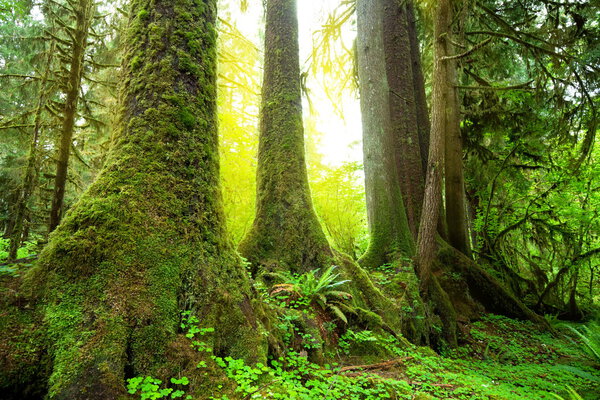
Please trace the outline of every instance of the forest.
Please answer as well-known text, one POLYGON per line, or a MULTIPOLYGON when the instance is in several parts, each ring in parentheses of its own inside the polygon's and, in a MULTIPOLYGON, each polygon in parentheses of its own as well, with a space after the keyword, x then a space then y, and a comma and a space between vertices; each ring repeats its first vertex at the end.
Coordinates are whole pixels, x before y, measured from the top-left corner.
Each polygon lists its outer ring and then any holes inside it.
POLYGON ((598 133, 600 81, 600 2, 587 0, 0 0, 0 398, 8 400, 261 399, 480 399, 600 399, 600 140, 598 133))

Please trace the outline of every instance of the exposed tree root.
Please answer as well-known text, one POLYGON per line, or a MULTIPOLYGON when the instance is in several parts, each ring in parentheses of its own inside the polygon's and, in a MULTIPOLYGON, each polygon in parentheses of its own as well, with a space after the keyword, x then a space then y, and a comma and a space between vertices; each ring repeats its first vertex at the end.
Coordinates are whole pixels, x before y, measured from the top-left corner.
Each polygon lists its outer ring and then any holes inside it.
POLYGON ((484 306, 486 310, 495 313, 504 315, 508 317, 529 320, 536 323, 547 325, 544 319, 532 311, 511 293, 499 282, 479 265, 457 250, 442 242, 438 254, 440 264, 449 267, 452 272, 460 274, 467 284, 469 292, 472 298, 484 306))

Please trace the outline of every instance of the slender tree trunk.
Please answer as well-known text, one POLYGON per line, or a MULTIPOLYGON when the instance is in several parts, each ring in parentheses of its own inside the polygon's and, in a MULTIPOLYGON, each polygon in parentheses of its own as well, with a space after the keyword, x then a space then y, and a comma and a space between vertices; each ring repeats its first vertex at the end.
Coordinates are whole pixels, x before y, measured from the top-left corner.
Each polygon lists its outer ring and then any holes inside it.
POLYGON ((78 0, 75 12, 76 26, 71 32, 72 40, 72 51, 70 61, 70 67, 67 80, 66 98, 63 113, 63 119, 58 154, 53 201, 50 216, 49 229, 50 233, 58 226, 63 212, 63 204, 66 187, 69 160, 77 112, 77 105, 79 98, 85 53, 89 31, 95 7, 93 0, 78 0))
MULTIPOLYGON (((446 82, 444 86, 446 103, 445 126, 445 199, 446 224, 448 235, 448 242, 467 256, 471 256, 471 249, 468 231, 468 219, 464 181, 462 141, 460 126, 460 103, 458 89, 458 62, 454 59, 447 59, 445 63, 446 82)), ((444 34, 447 36, 445 51, 445 57, 456 55, 453 43, 454 38, 451 20, 444 34)), ((454 15, 453 8, 455 3, 452 3, 450 11, 451 19, 454 15)))
POLYGON ((10 239, 13 234, 15 226, 16 208, 20 194, 19 193, 19 187, 11 188, 12 190, 9 189, 9 195, 7 199, 7 217, 4 228, 3 237, 5 239, 10 239))
POLYGON ((240 244, 240 252, 253 264, 254 269, 281 270, 304 272, 325 264, 324 254, 331 254, 331 250, 314 211, 309 188, 305 159, 304 136, 301 101, 298 35, 298 24, 296 10, 296 0, 267 0, 266 6, 265 60, 260 119, 260 130, 258 154, 256 216, 252 228, 240 244))
POLYGON ((431 134, 423 209, 417 244, 417 257, 418 269, 422 287, 425 292, 428 290, 431 278, 432 269, 437 250, 437 229, 442 197, 441 189, 444 166, 445 133, 448 108, 447 71, 448 65, 443 59, 447 54, 448 39, 446 35, 451 25, 451 0, 440 0, 436 5, 434 20, 434 56, 431 134))
POLYGON ((46 104, 48 93, 47 85, 55 49, 53 40, 46 57, 45 69, 41 78, 39 95, 36 107, 34 122, 33 133, 31 138, 27 164, 22 186, 19 191, 18 199, 16 207, 13 230, 10 237, 10 243, 8 260, 13 260, 17 258, 17 252, 25 236, 24 222, 30 205, 30 201, 35 188, 39 172, 39 143, 42 127, 42 117, 44 108, 46 104))
MULTIPOLYGON (((424 177, 427 166, 429 148, 430 132, 431 127, 429 117, 421 59, 415 15, 413 1, 407 1, 408 36, 410 41, 411 57, 413 81, 413 89, 415 98, 420 154, 421 158, 423 186, 424 184, 424 177)), ((419 207, 423 206, 420 203, 419 207)))
MULTIPOLYGON (((418 50, 415 56, 412 42, 416 41, 416 37, 411 40, 410 35, 417 32, 411 32, 409 28, 409 20, 408 5, 394 0, 385 0, 383 14, 383 33, 387 80, 389 85, 389 97, 391 131, 392 139, 395 143, 395 153, 399 179, 409 226, 412 236, 416 240, 423 201, 424 187, 424 176, 421 152, 421 133, 419 127, 419 123, 423 124, 423 110, 417 110, 424 105, 419 103, 420 99, 417 94, 419 82, 419 75, 413 72, 414 57, 419 57, 418 50)), ((425 104, 425 114, 427 109, 425 104)))
MULTIPOLYGON (((390 262, 400 255, 411 255, 414 251, 414 241, 410 230, 402 194, 396 152, 396 140, 393 136, 393 123, 390 115, 391 105, 390 95, 393 91, 388 80, 388 70, 396 59, 392 58, 386 64, 386 49, 384 39, 384 8, 391 10, 392 2, 381 0, 357 0, 357 39, 359 84, 363 131, 363 143, 366 199, 370 238, 369 247, 359 262, 362 266, 375 267, 390 262)), ((403 130, 405 125, 398 114, 394 114, 395 121, 403 130)), ((401 100, 403 95, 397 93, 391 95, 401 100)), ((390 24, 400 22, 388 20, 387 27, 391 30, 390 24)), ((396 108, 409 102, 394 103, 396 108)), ((403 56, 410 60, 410 53, 397 56, 403 56)))
MULTIPOLYGON (((65 216, 27 277, 27 285, 42 296, 53 368, 49 384, 49 399, 81 400, 86 399, 114 400, 125 395, 124 378, 151 375, 164 380, 174 376, 194 374, 196 363, 189 361, 189 345, 177 335, 181 310, 190 310, 199 317, 202 327, 216 329, 205 338, 215 353, 253 361, 265 359, 265 342, 254 314, 247 274, 226 235, 219 179, 218 140, 216 110, 216 0, 133 0, 127 32, 120 120, 107 163, 95 181, 65 216)), ((194 398, 205 394, 211 383, 198 376, 187 389, 194 398)))

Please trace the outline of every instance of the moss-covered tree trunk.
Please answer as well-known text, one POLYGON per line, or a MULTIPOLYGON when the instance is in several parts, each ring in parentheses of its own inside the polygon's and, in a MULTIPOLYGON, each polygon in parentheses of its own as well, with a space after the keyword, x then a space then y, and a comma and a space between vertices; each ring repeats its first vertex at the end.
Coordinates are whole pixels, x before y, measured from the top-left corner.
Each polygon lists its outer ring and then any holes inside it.
POLYGON ((295 272, 305 272, 325 264, 324 254, 330 253, 328 243, 314 211, 309 189, 305 158, 299 62, 298 25, 296 11, 296 0, 266 0, 265 58, 261 108, 257 174, 256 216, 252 227, 240 245, 240 252, 257 268, 267 270, 287 270, 295 272))
POLYGON ((58 155, 53 197, 49 225, 49 232, 53 231, 59 223, 63 212, 63 204, 66 187, 69 161, 77 113, 77 106, 80 94, 85 54, 88 36, 95 8, 93 0, 80 0, 73 4, 74 10, 75 24, 74 28, 65 27, 71 38, 71 50, 68 75, 65 79, 66 86, 65 101, 63 112, 63 118, 60 139, 58 145, 58 155))
POLYGON ((178 355, 176 345, 180 309, 192 310, 199 316, 201 326, 216 328, 211 340, 215 353, 255 360, 264 350, 251 304, 249 284, 244 270, 225 234, 219 179, 218 141, 216 119, 216 0, 133 0, 127 32, 120 124, 106 165, 94 183, 70 210, 52 235, 37 264, 27 277, 27 285, 42 296, 53 367, 49 385, 49 399, 117 399, 124 391, 124 378, 139 375, 166 377, 179 372, 185 355, 178 355))
MULTIPOLYGON (((363 127, 363 143, 366 197, 370 240, 368 249, 359 261, 361 265, 372 268, 394 261, 401 255, 412 255, 414 250, 414 240, 410 230, 403 198, 397 158, 395 150, 401 144, 399 138, 407 127, 403 117, 395 112, 393 120, 391 115, 392 107, 399 109, 406 105, 402 94, 394 93, 388 80, 388 74, 393 74, 395 67, 386 63, 386 58, 390 57, 395 61, 397 56, 410 60, 410 53, 397 55, 386 52, 384 33, 395 33, 389 23, 384 25, 384 12, 393 10, 394 2, 385 0, 367 1, 358 0, 357 5, 357 49, 360 98, 363 127), (391 94, 399 99, 390 99, 391 94)), ((412 82, 406 80, 402 82, 392 82, 397 86, 412 82)), ((388 39, 388 45, 394 44, 398 37, 388 39)), ((402 21, 389 21, 398 24, 402 21)))
POLYGON ((262 274, 275 271, 302 273, 319 268, 324 269, 332 265, 340 266, 345 279, 350 280, 346 288, 353 296, 357 325, 368 320, 397 333, 403 329, 403 322, 400 315, 400 307, 375 287, 367 273, 348 257, 340 254, 331 248, 313 209, 305 164, 298 45, 298 30, 296 8, 296 0, 267 0, 266 7, 265 60, 260 123, 257 180, 257 202, 256 215, 252 228, 240 245, 240 251, 250 262, 257 276, 270 276, 262 274))

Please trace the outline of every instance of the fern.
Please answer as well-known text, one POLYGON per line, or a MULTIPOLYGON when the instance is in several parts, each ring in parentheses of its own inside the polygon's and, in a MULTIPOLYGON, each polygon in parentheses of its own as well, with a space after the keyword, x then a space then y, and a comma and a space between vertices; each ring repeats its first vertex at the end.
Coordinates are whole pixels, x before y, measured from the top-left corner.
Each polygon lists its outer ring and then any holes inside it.
POLYGON ((338 289, 343 285, 350 281, 340 279, 340 274, 335 272, 337 267, 331 266, 319 275, 320 269, 312 270, 304 274, 297 276, 284 273, 277 273, 271 275, 285 281, 273 286, 270 292, 271 296, 280 295, 286 292, 291 300, 297 300, 306 299, 306 304, 315 309, 323 312, 327 312, 333 317, 347 323, 345 312, 351 312, 352 308, 346 303, 353 299, 351 294, 338 289))

